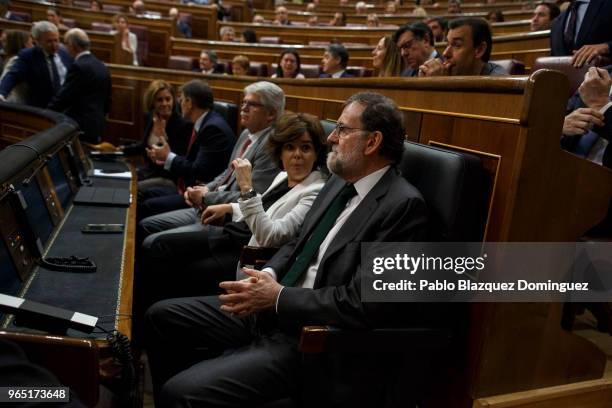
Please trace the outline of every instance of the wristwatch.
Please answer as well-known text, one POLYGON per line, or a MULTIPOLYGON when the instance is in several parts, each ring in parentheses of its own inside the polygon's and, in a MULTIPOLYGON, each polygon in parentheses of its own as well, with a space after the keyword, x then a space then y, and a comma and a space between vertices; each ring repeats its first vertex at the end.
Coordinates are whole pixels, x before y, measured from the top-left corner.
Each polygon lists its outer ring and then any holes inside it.
POLYGON ((240 194, 240 199, 244 201, 244 200, 248 200, 255 197, 257 194, 257 192, 252 188, 245 192, 240 194))

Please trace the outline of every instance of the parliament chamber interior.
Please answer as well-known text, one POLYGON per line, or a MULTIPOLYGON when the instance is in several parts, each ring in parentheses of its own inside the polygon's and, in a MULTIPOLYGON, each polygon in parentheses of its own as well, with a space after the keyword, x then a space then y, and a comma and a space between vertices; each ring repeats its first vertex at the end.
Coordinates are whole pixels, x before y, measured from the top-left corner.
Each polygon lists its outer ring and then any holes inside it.
POLYGON ((552 300, 370 303, 364 299, 365 242, 510 243, 612 245, 611 52, 612 1, 450 0, 446 1, 260 0, 0 0, 2 74, 0 85, 0 402, 54 404, 17 391, 66 386, 68 397, 55 400, 58 406, 117 407, 215 406, 276 407, 314 406, 527 408, 612 407, 612 301, 609 283, 610 264, 598 264, 605 301, 580 302, 552 300), (339 184, 356 189, 341 205, 319 239, 317 234, 341 195, 339 184))

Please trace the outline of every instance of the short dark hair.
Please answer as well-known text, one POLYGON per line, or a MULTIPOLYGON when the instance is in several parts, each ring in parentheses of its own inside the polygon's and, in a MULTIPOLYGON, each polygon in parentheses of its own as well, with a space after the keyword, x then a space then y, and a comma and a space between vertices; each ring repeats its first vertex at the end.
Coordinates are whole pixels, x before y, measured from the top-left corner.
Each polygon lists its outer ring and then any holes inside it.
POLYGON ((484 41, 486 43, 487 47, 481 59, 484 63, 489 61, 492 49, 492 38, 491 29, 489 23, 482 18, 457 18, 449 22, 449 30, 458 28, 464 26, 471 26, 473 44, 475 48, 484 41))
POLYGON ((384 137, 380 148, 380 155, 388 159, 394 164, 400 163, 404 149, 405 131, 403 116, 394 101, 387 97, 377 93, 371 92, 361 92, 351 96, 345 103, 344 108, 352 103, 358 103, 365 108, 361 116, 361 121, 365 130, 370 131, 380 131, 384 137))
POLYGON ((333 58, 339 57, 341 66, 345 69, 348 64, 349 54, 346 48, 341 44, 329 44, 326 50, 330 53, 333 58))
POLYGON ((201 109, 205 109, 212 110, 214 103, 214 99, 212 90, 206 82, 202 80, 197 79, 188 82, 184 84, 181 88, 182 95, 183 98, 187 97, 191 99, 192 103, 197 107, 201 109))
POLYGON ((549 18, 551 21, 560 15, 560 9, 558 5, 554 3, 546 2, 543 1, 536 4, 535 7, 537 7, 541 5, 547 7, 549 10, 549 18))
POLYGON ((439 23, 442 29, 445 30, 448 28, 448 24, 447 20, 441 17, 431 17, 426 20, 426 23, 429 23, 434 21, 439 23))
POLYGON ((247 43, 256 43, 257 41, 257 39, 255 31, 251 29, 247 29, 243 31, 242 30, 242 35, 247 43))
POLYGON ((392 39, 396 44, 399 39, 405 32, 410 31, 413 35, 413 37, 419 40, 423 40, 427 36, 429 44, 433 46, 434 44, 434 40, 433 33, 431 29, 427 24, 420 22, 415 22, 417 23, 407 24, 402 26, 394 32, 392 39))
POLYGON ((295 56, 296 60, 296 70, 293 77, 294 78, 300 73, 301 69, 301 63, 299 54, 297 50, 292 48, 284 50, 283 50, 279 56, 278 64, 276 70, 276 74, 278 78, 283 78, 283 71, 280 65, 282 58, 287 54, 291 54, 295 56))
POLYGON ((326 169, 326 159, 327 153, 326 136, 318 118, 314 115, 303 113, 295 113, 287 111, 278 119, 274 132, 270 134, 268 141, 268 146, 272 158, 280 169, 284 170, 281 157, 283 145, 298 139, 306 132, 310 135, 317 158, 313 166, 313 171, 317 168, 326 169))

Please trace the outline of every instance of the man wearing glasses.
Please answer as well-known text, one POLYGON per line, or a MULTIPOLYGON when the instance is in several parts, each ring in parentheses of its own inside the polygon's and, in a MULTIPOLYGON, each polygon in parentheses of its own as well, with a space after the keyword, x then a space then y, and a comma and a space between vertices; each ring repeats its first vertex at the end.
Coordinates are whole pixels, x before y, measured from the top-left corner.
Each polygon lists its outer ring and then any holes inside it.
POLYGON ((332 149, 326 163, 333 174, 320 193, 306 217, 298 237, 281 248, 261 272, 243 267, 248 279, 219 284, 227 293, 220 296, 173 299, 158 302, 149 309, 145 318, 148 355, 154 383, 156 406, 182 406, 231 407, 260 406, 272 401, 303 395, 316 401, 300 401, 306 406, 333 406, 367 407, 380 406, 384 392, 381 361, 362 354, 333 354, 323 357, 305 371, 298 343, 301 327, 307 325, 332 325, 352 329, 380 327, 389 315, 388 305, 361 303, 361 242, 423 241, 427 219, 425 204, 419 192, 398 173, 396 165, 402 157, 405 132, 402 115, 391 100, 379 94, 364 92, 352 96, 346 103, 335 130, 327 137, 332 149))
POLYGON ((407 68, 402 72, 402 76, 409 77, 417 77, 419 67, 427 61, 441 57, 434 46, 434 38, 431 28, 426 24, 420 22, 402 26, 393 34, 393 40, 397 46, 406 64, 407 68))

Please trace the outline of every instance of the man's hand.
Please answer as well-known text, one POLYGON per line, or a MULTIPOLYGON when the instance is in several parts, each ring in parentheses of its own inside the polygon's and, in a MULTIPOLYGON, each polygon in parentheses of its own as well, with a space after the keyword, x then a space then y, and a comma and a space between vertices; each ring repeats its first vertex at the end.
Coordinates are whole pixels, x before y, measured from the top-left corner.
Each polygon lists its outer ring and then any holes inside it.
POLYGON ((422 64, 419 68, 418 76, 422 77, 423 76, 446 76, 450 75, 450 65, 437 58, 435 58, 425 62, 423 65, 422 64))
POLYGON ((275 306, 277 298, 282 286, 278 283, 267 273, 247 268, 243 268, 244 273, 250 277, 240 281, 228 281, 220 283, 220 287, 229 293, 220 295, 221 306, 221 310, 240 317, 246 316, 260 311, 272 308, 275 306))
POLYGON ((577 68, 581 67, 586 63, 590 63, 596 56, 603 55, 608 55, 610 51, 608 46, 605 42, 601 44, 597 44, 585 45, 578 50, 573 51, 574 54, 572 58, 572 65, 577 68))
POLYGON ((164 143, 161 147, 146 148, 147 155, 155 164, 160 165, 164 165, 170 151, 170 147, 168 143, 164 143))
POLYGON ((203 199, 205 195, 209 191, 207 186, 200 186, 188 187, 184 193, 184 198, 186 203, 191 206, 195 208, 200 208, 202 205, 203 199))
POLYGON ((612 80, 607 70, 593 67, 590 67, 585 76, 585 78, 579 88, 580 97, 587 106, 594 109, 599 110, 610 101, 610 89, 612 85, 612 80))
POLYGON ((245 193, 249 191, 252 187, 252 166, 250 162, 246 159, 241 159, 239 158, 232 161, 232 165, 234 169, 234 173, 236 177, 237 182, 240 188, 241 192, 245 193))
POLYGON ((222 222, 226 214, 230 214, 233 212, 231 204, 218 204, 216 205, 207 206, 202 214, 201 219, 201 223, 205 225, 210 225, 208 224, 217 225, 221 225, 222 222))
POLYGON ((597 110, 590 108, 580 108, 569 114, 565 117, 563 127, 563 135, 573 136, 582 135, 586 133, 595 126, 604 126, 604 116, 597 110))

